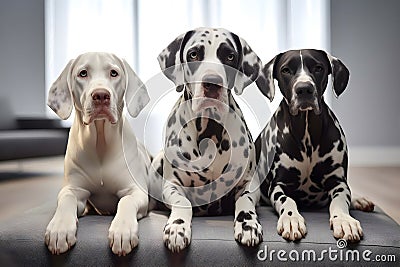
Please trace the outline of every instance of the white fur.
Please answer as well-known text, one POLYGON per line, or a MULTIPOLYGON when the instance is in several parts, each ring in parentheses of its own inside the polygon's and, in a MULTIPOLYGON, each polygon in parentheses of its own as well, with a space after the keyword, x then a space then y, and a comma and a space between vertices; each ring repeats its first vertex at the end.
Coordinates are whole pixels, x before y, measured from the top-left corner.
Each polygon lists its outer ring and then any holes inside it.
POLYGON ((46 229, 45 240, 49 250, 54 254, 64 253, 76 243, 76 236, 78 217, 84 215, 88 200, 100 214, 106 214, 117 213, 109 229, 109 236, 110 246, 115 254, 122 255, 128 254, 138 243, 138 224, 137 220, 146 215, 148 204, 146 170, 150 164, 150 158, 144 147, 137 140, 128 123, 122 115, 123 99, 124 94, 131 94, 129 100, 134 106, 127 108, 131 115, 137 115, 138 107, 143 107, 147 102, 148 95, 140 80, 124 61, 111 54, 101 53, 87 53, 70 62, 50 90, 49 105, 58 113, 60 106, 62 111, 62 118, 66 117, 65 110, 72 109, 72 103, 66 103, 58 96, 73 95, 76 109, 75 119, 71 128, 65 157, 64 186, 58 196, 58 203, 56 211, 46 229), (110 93, 109 116, 92 112, 95 107, 91 94, 99 88, 110 93), (88 70, 88 78, 83 78, 78 75, 83 68, 88 70), (110 69, 117 71, 119 75, 115 77, 110 76, 110 69))

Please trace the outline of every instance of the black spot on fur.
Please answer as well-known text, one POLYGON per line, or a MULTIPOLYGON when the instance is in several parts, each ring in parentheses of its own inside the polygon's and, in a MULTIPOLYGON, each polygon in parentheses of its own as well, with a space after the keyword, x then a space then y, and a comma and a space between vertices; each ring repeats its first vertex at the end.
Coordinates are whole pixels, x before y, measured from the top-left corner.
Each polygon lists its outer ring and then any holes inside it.
POLYGON ((236 218, 236 221, 240 222, 244 222, 244 220, 251 220, 252 218, 252 217, 248 212, 240 211, 236 218))
POLYGON ((239 145, 242 146, 243 146, 245 142, 245 138, 242 136, 239 141, 239 145))
POLYGON ((173 224, 183 224, 184 222, 184 220, 182 219, 177 219, 173 221, 173 224))
POLYGON ((244 148, 243 154, 244 158, 248 158, 249 157, 248 148, 246 148, 245 150, 244 148))
POLYGON ((243 168, 241 167, 239 167, 236 172, 235 179, 238 179, 242 174, 242 172, 243 168))
POLYGON ((227 139, 223 139, 225 140, 222 140, 221 145, 221 149, 224 151, 228 151, 230 147, 229 141, 227 139))
POLYGON ((183 155, 186 159, 190 161, 191 159, 191 157, 189 153, 188 152, 184 152, 183 155))
POLYGON ((290 216, 292 216, 292 211, 289 211, 288 214, 290 216))
POLYGON ((278 198, 284 194, 281 192, 276 192, 273 197, 274 201, 278 201, 276 200, 280 199, 278 198))

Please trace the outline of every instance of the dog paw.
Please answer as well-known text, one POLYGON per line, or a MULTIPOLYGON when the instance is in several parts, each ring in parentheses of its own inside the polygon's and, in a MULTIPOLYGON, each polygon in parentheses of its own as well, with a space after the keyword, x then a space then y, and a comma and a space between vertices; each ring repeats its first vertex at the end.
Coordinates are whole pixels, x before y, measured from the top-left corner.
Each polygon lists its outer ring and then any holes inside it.
POLYGON ((374 203, 370 201, 363 197, 359 198, 356 198, 351 201, 351 204, 353 208, 359 210, 367 212, 372 212, 374 209, 374 203))
POLYGON ((163 235, 163 240, 168 249, 174 252, 179 252, 185 248, 190 244, 191 240, 191 227, 190 222, 184 220, 179 218, 175 219, 170 218, 164 228, 163 235))
POLYGON ((124 256, 128 254, 137 246, 139 241, 138 234, 138 224, 136 220, 132 220, 120 218, 114 218, 109 229, 109 233, 108 237, 111 250, 112 249, 113 253, 119 256, 124 256))
POLYGON ((340 239, 344 239, 348 241, 352 241, 356 242, 360 240, 363 236, 363 232, 359 221, 347 214, 340 214, 338 215, 334 215, 334 216, 330 218, 330 225, 332 230, 333 228, 333 233, 334 237, 340 239))
POLYGON ((47 226, 45 234, 45 243, 52 254, 56 254, 58 255, 67 251, 73 246, 74 246, 76 242, 76 238, 77 224, 78 222, 77 217, 71 216, 69 218, 66 216, 54 216, 47 226))
POLYGON ((241 210, 237 216, 234 222, 234 237, 236 241, 244 245, 251 246, 255 246, 259 244, 263 239, 263 234, 262 227, 257 218, 257 215, 252 211, 246 212, 241 210))
POLYGON ((285 212, 279 217, 277 225, 277 232, 285 239, 293 241, 302 239, 307 233, 307 231, 304 218, 300 215, 298 211, 288 211, 286 212, 285 212))

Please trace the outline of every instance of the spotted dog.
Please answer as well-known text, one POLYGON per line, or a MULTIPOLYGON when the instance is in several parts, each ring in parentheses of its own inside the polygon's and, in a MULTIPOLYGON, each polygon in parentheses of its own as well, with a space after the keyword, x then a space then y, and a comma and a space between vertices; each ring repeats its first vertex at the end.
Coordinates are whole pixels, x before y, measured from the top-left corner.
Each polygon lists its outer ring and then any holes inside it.
POLYGON ((164 150, 156 157, 152 164, 154 170, 163 175, 162 199, 171 209, 171 214, 165 227, 163 239, 167 247, 173 251, 179 251, 188 246, 191 240, 191 224, 192 216, 227 214, 234 211, 234 237, 238 242, 248 246, 257 245, 262 239, 262 229, 257 217, 255 206, 259 199, 259 184, 255 181, 251 181, 255 168, 255 151, 251 136, 239 107, 232 95, 232 88, 238 95, 247 86, 255 80, 258 86, 265 85, 266 79, 262 75, 262 62, 242 38, 224 29, 199 28, 190 31, 176 38, 158 57, 161 68, 166 77, 175 83, 177 92, 183 91, 169 116, 166 127, 164 150))
MULTIPOLYGON (((267 86, 261 90, 272 102, 274 91, 274 78, 278 81, 279 87, 284 97, 278 108, 255 142, 256 150, 256 156, 259 167, 258 172, 263 180, 261 188, 262 198, 271 201, 279 217, 277 228, 278 233, 286 239, 297 240, 305 236, 307 231, 304 218, 300 214, 297 207, 321 207, 330 204, 330 223, 335 238, 343 238, 350 241, 359 241, 363 234, 359 221, 351 217, 349 213, 349 207, 351 203, 351 194, 347 181, 348 156, 345 135, 336 117, 324 101, 323 95, 327 85, 329 73, 332 77, 334 93, 338 96, 345 90, 349 77, 349 71, 341 61, 322 50, 294 50, 279 54, 264 67, 263 71, 267 80, 267 86)), ((352 201, 355 208, 368 211, 373 210, 374 205, 363 198, 352 201)))

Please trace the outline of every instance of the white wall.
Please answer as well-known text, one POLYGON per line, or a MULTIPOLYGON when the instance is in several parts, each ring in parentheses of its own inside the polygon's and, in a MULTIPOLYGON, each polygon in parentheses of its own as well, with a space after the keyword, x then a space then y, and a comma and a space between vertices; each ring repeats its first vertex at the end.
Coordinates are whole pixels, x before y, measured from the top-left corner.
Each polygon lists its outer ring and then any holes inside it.
POLYGON ((400 1, 394 0, 377 1, 373 0, 331 0, 331 45, 332 53, 343 60, 350 70, 350 79, 349 86, 341 97, 333 100, 332 106, 344 129, 350 149, 350 159, 354 163, 361 162, 400 163, 400 87, 399 83, 400 69, 399 65, 400 59, 400 18, 399 14, 400 6, 400 1))
POLYGON ((31 115, 45 115, 45 101, 44 80, 45 82, 44 53, 45 49, 44 42, 44 0, 0 0, 0 98, 9 101, 15 113, 20 116, 31 115))

